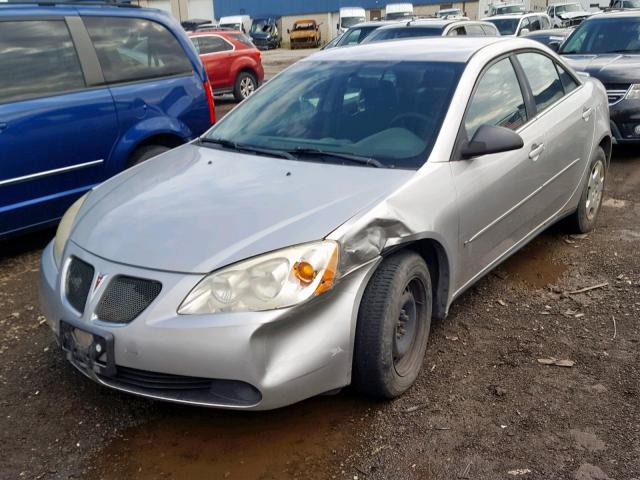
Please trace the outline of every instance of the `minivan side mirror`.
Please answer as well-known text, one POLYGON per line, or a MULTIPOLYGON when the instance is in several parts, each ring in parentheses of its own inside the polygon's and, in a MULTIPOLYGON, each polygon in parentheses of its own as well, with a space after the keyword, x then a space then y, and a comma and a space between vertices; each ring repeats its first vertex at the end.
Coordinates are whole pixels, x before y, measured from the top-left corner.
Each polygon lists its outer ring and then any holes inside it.
POLYGON ((465 142, 462 146, 460 153, 463 159, 468 159, 484 155, 516 150, 522 148, 524 144, 522 137, 514 131, 507 128, 485 124, 479 127, 470 141, 465 142))
POLYGON ((552 50, 557 53, 559 50, 561 43, 560 41, 551 41, 550 43, 549 41, 548 47, 552 50))
POLYGON ((523 36, 529 33, 530 33, 530 29, 526 28, 525 28, 521 29, 521 30, 519 34, 519 36, 523 36))

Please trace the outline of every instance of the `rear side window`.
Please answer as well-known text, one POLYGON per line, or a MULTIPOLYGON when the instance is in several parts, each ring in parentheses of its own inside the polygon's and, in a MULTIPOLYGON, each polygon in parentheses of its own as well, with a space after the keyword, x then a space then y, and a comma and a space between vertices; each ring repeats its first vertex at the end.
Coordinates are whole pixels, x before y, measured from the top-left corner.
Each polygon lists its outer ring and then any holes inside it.
POLYGON ((578 83, 576 81, 563 67, 556 63, 556 68, 560 77, 565 93, 566 94, 574 90, 578 87, 578 83))
POLYGON ((236 34, 231 34, 230 36, 236 41, 250 48, 255 48, 254 44, 253 43, 250 38, 247 35, 240 33, 236 34))
POLYGON ((564 96, 564 90, 555 66, 555 62, 546 56, 536 53, 524 53, 516 55, 528 79, 534 98, 538 113, 542 112, 564 96))
POLYGON ((0 22, 0 102, 7 102, 32 97, 50 95, 84 88, 85 84, 83 75, 77 55, 65 22, 61 20, 14 21, 0 22))
POLYGON ((176 39, 164 26, 152 21, 143 19, 112 17, 82 17, 95 48, 107 83, 115 83, 149 79, 192 72, 192 67, 184 51, 176 39))
POLYGON ((484 36, 485 34, 484 30, 483 29, 480 25, 474 24, 470 24, 466 25, 467 34, 471 36, 484 36))
POLYGON ((215 53, 232 50, 233 48, 231 44, 218 36, 197 36, 191 38, 199 54, 206 54, 215 53))
POLYGON ((515 130, 528 121, 522 92, 516 74, 509 59, 503 59, 493 65, 484 73, 472 98, 464 122, 467 137, 471 139, 479 127, 485 124, 504 127, 515 130))

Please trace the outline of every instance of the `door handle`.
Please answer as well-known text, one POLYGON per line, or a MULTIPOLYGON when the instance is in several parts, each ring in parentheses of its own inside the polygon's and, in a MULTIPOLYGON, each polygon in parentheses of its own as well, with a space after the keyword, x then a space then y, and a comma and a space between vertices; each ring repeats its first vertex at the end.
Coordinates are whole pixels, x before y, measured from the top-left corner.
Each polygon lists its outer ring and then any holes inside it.
POLYGON ((544 150, 544 144, 534 144, 529 154, 529 158, 535 161, 541 155, 544 150))
POLYGON ((583 110, 582 116, 583 120, 587 121, 590 119, 592 112, 592 108, 590 107, 585 107, 583 110))

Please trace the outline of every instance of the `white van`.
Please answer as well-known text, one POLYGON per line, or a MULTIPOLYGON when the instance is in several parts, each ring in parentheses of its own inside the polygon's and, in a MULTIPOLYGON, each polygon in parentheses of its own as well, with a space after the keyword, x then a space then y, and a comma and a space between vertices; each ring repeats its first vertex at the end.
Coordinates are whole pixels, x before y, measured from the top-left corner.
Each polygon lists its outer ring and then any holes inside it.
POLYGON ((339 9, 339 22, 337 26, 338 33, 343 33, 352 26, 362 22, 366 21, 366 13, 364 8, 358 7, 344 7, 339 9))
POLYGON ((237 15, 233 16, 229 16, 221 17, 219 21, 219 27, 224 28, 229 28, 241 31, 245 33, 249 32, 251 28, 252 21, 250 16, 246 15, 237 15))
POLYGON ((394 20, 401 19, 407 17, 412 17, 414 12, 412 3, 390 3, 385 6, 385 20, 394 20))

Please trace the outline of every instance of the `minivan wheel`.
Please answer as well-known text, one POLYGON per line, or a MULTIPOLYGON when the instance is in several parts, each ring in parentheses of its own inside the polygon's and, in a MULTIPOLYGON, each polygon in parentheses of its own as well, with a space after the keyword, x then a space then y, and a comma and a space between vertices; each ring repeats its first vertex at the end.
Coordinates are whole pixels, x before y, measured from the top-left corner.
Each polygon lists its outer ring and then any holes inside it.
POLYGON ((257 81, 254 75, 248 72, 240 72, 236 79, 234 90, 234 95, 235 99, 239 102, 245 99, 255 92, 257 88, 257 81))
POLYGON ((132 167, 137 165, 149 159, 159 155, 166 152, 170 150, 170 148, 166 146, 162 145, 146 145, 138 148, 134 151, 129 160, 128 167, 132 167))
POLYGON ((431 280, 429 270, 424 260, 416 252, 406 251, 394 255, 384 260, 373 275, 366 288, 361 302, 357 322, 355 338, 352 382, 356 389, 363 393, 380 398, 394 398, 406 391, 414 382, 421 369, 429 335, 432 310, 431 280))
POLYGON ((589 172, 584 186, 578 207, 574 213, 567 220, 568 226, 572 232, 583 233, 590 232, 595 226, 602 202, 606 175, 606 155, 602 148, 598 147, 592 160, 589 167, 589 172))

